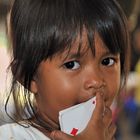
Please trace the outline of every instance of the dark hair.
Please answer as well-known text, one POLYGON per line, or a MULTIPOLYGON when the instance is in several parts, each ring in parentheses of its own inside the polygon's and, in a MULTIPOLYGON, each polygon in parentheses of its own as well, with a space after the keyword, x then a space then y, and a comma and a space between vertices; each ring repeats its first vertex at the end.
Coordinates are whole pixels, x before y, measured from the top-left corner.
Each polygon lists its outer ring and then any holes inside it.
POLYGON ((129 18, 133 11, 136 3, 136 0, 117 0, 120 4, 124 11, 127 17, 129 18))
POLYGON ((120 53, 121 65, 121 75, 123 79, 125 79, 128 68, 129 36, 128 38, 127 23, 124 13, 118 4, 115 0, 15 0, 11 12, 11 17, 10 21, 11 25, 11 31, 13 51, 13 60, 11 64, 11 68, 13 73, 13 80, 12 91, 16 95, 17 88, 19 85, 17 81, 21 82, 25 88, 24 93, 28 110, 29 114, 31 107, 33 111, 31 102, 28 97, 29 95, 27 89, 30 89, 31 80, 32 80, 40 63, 45 60, 53 57, 57 53, 62 52, 65 50, 69 50, 73 43, 76 39, 79 34, 81 34, 83 27, 86 29, 90 49, 94 47, 94 33, 97 32, 100 36, 106 45, 109 50, 113 53, 120 53))

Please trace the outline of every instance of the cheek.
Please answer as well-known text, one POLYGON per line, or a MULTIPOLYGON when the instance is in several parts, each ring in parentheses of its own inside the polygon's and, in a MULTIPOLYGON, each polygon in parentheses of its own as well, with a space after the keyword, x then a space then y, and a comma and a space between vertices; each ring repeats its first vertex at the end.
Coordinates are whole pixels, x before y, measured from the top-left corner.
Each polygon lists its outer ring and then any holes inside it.
POLYGON ((114 94, 112 96, 117 94, 115 93, 118 93, 120 86, 120 75, 118 74, 119 75, 115 74, 117 75, 112 76, 112 80, 110 82, 109 87, 110 85, 110 89, 112 92, 110 93, 114 94))
POLYGON ((74 81, 74 80, 66 78, 61 76, 57 76, 57 80, 56 77, 53 80, 52 76, 49 80, 48 78, 41 81, 38 85, 38 93, 39 95, 37 99, 38 101, 40 111, 45 113, 46 114, 54 120, 57 120, 59 111, 74 105, 76 103, 78 94, 79 93, 79 89, 75 82, 74 81))
POLYGON ((107 105, 110 106, 111 105, 113 101, 115 96, 118 94, 120 87, 120 71, 117 70, 113 73, 115 74, 111 74, 107 76, 111 78, 108 78, 108 84, 107 82, 108 87, 107 94, 106 92, 108 100, 108 101, 107 105))

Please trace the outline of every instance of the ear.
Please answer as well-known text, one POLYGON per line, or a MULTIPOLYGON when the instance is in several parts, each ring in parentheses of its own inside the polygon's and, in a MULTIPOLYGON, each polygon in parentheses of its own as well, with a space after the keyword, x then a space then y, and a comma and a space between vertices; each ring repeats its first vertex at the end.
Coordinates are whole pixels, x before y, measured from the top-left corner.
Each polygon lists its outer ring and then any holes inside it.
POLYGON ((37 84, 35 80, 32 80, 31 83, 30 91, 35 94, 38 92, 37 84))

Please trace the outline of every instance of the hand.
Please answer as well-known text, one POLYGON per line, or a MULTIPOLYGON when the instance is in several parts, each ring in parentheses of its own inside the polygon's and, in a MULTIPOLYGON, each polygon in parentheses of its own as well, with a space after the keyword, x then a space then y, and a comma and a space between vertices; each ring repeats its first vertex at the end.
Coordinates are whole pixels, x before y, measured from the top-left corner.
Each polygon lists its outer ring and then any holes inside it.
POLYGON ((96 106, 93 114, 90 121, 89 122, 87 126, 84 131, 79 134, 75 136, 71 136, 60 131, 53 131, 50 136, 52 140, 115 140, 114 135, 116 130, 116 126, 112 123, 112 113, 110 109, 111 108, 105 107, 103 97, 99 92, 96 96, 96 106))

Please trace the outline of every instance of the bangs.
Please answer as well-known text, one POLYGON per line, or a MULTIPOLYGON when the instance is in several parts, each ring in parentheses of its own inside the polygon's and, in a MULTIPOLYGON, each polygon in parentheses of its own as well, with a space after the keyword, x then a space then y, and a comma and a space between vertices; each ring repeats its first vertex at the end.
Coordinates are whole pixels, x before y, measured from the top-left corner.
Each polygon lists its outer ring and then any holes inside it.
MULTIPOLYGON (((122 17, 122 13, 118 13, 118 7, 114 3, 110 1, 106 2, 108 4, 101 4, 101 2, 97 2, 91 1, 87 2, 83 1, 69 1, 69 0, 62 3, 58 1, 51 6, 46 7, 54 2, 48 1, 44 7, 40 5, 38 16, 33 16, 38 20, 36 21, 30 21, 30 23, 34 22, 36 26, 33 26, 32 30, 36 29, 35 34, 32 35, 32 41, 30 40, 31 46, 35 46, 39 49, 36 52, 40 58, 40 61, 45 60, 50 57, 53 57, 56 53, 60 53, 65 51, 65 49, 69 51, 79 35, 80 37, 79 43, 76 47, 81 48, 82 42, 82 37, 83 29, 85 28, 87 33, 88 45, 95 54, 94 45, 95 32, 97 32, 111 53, 123 53, 128 45, 127 39, 128 37, 125 24, 124 17, 122 17), (111 5, 115 5, 111 9, 111 5), (55 13, 54 10, 52 10, 55 9, 55 13), (89 7, 90 4, 90 9, 89 7)), ((102 3, 106 3, 103 0, 102 3)))

